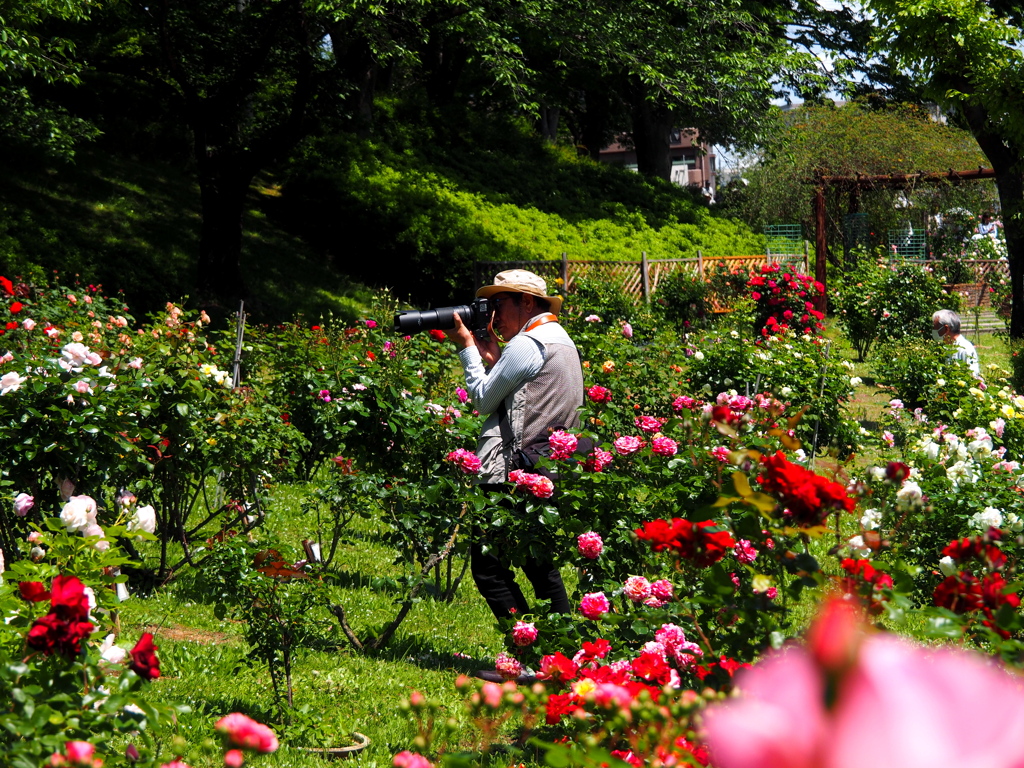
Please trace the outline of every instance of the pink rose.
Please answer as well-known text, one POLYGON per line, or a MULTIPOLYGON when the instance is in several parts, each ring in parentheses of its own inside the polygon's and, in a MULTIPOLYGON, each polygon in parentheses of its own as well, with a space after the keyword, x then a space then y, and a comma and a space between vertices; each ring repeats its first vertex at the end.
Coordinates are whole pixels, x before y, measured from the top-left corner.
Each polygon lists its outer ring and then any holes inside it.
POLYGON ((447 454, 445 460, 457 465, 464 474, 478 474, 482 466, 482 462, 473 452, 460 448, 447 454))
POLYGON ((698 402, 693 398, 684 395, 676 398, 673 402, 672 407, 677 412, 686 409, 692 410, 698 402))
POLYGON ((534 623, 521 621, 517 621, 512 631, 513 640, 516 645, 523 647, 531 645, 537 638, 538 632, 534 623))
POLYGON ((598 448, 594 450, 583 464, 583 470, 591 472, 602 472, 606 467, 612 463, 613 459, 613 454, 598 448))
POLYGON ((642 448, 644 444, 640 438, 632 436, 623 436, 616 439, 613 444, 617 452, 621 455, 630 455, 636 452, 642 448))
POLYGON ((633 331, 632 326, 628 323, 624 323, 622 326, 622 333, 623 337, 628 338, 633 338, 633 331))
POLYGON ((605 387, 599 385, 595 385, 587 390, 587 395, 590 400, 595 403, 602 404, 610 402, 612 399, 612 394, 610 390, 605 387))
POLYGON ((626 581, 623 588, 623 592, 628 598, 634 602, 641 602, 651 595, 651 584, 644 576, 630 576, 626 581))
POLYGON ((377 322, 371 319, 369 319, 364 321, 367 328, 368 328, 372 329, 377 327, 377 322))
POLYGON ((593 620, 597 620, 603 617, 611 608, 609 601, 603 592, 587 593, 582 599, 580 605, 581 611, 585 618, 593 620))
POLYGON ((33 330, 36 326, 36 322, 31 318, 27 318, 21 322, 22 328, 27 331, 33 330))
POLYGON ((635 425, 644 432, 651 434, 659 432, 661 429, 662 424, 660 420, 654 417, 648 416, 640 416, 635 419, 635 425))
POLYGON ((25 517, 34 505, 34 497, 25 493, 19 493, 15 498, 13 504, 13 510, 17 516, 25 517))
POLYGON ((570 458, 576 450, 578 443, 578 438, 571 433, 561 430, 555 430, 549 437, 549 444, 551 448, 550 458, 554 460, 564 460, 570 458))
POLYGON ((670 438, 664 437, 653 438, 651 445, 652 452, 658 455, 665 456, 674 456, 677 452, 677 443, 670 438))
POLYGON ((515 680, 523 672, 521 663, 514 657, 502 651, 496 656, 495 669, 505 680, 515 680))
POLYGON ((456 389, 456 394, 458 399, 461 404, 465 404, 469 399, 468 392, 464 389, 460 387, 456 389))
POLYGON ((225 752, 223 760, 224 760, 224 765, 228 768, 241 768, 244 762, 244 757, 242 752, 236 748, 225 752))
POLYGON ((652 594, 660 600, 667 601, 674 599, 674 588, 671 582, 663 578, 652 583, 651 588, 652 594))
POLYGON ((603 551, 603 541, 600 535, 595 532, 591 531, 578 535, 577 540, 577 545, 579 553, 588 559, 597 559, 603 551))
POLYGON ((93 755, 95 751, 95 746, 89 742, 81 741, 70 741, 65 743, 65 755, 70 764, 76 766, 84 766, 91 768, 93 764, 93 755))

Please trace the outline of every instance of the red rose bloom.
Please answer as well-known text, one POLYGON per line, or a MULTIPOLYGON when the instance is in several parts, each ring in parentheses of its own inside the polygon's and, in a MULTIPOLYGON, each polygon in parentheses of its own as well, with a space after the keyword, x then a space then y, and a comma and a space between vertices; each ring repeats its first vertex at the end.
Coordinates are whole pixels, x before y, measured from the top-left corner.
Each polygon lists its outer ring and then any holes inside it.
POLYGON ((154 680, 160 677, 159 661, 156 655, 158 648, 153 642, 153 635, 147 632, 143 634, 130 652, 131 658, 130 668, 143 680, 154 680))
POLYGON ((436 341, 443 342, 447 338, 445 333, 438 329, 431 329, 429 332, 430 337, 436 341))
POLYGON ((9 310, 12 313, 17 313, 21 311, 23 307, 22 302, 16 301, 10 305, 9 310))
POLYGON ((643 527, 634 531, 639 539, 648 541, 655 552, 673 548, 682 557, 692 561, 699 567, 707 567, 721 559, 735 546, 735 541, 728 531, 710 531, 717 526, 713 521, 702 521, 695 523, 675 517, 670 524, 664 520, 656 520, 645 523, 643 527))
POLYGON ((856 501, 848 496, 844 487, 839 483, 831 481, 787 460, 781 450, 774 455, 764 458, 764 470, 759 479, 767 492, 775 496, 783 508, 783 516, 801 528, 822 525, 829 514, 835 510, 853 511, 856 501))
POLYGON ((44 600, 50 599, 51 595, 50 593, 41 582, 19 582, 19 595, 28 602, 40 602, 44 600))

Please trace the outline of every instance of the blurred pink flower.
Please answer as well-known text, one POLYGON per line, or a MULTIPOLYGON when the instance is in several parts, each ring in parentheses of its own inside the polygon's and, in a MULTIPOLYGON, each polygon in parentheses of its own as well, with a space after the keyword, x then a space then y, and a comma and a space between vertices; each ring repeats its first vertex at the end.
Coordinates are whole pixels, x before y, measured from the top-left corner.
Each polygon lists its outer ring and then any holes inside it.
POLYGON ((244 762, 244 756, 241 750, 235 749, 226 751, 223 758, 224 764, 228 768, 241 768, 244 762))
POLYGON ((633 330, 631 324, 625 322, 622 326, 622 333, 623 337, 628 338, 633 338, 633 330))
POLYGON ((469 399, 468 392, 464 389, 460 387, 456 389, 456 394, 459 401, 462 404, 466 403, 469 399))
POLYGON ((215 725, 215 730, 225 735, 231 743, 244 749, 249 749, 264 753, 270 753, 276 751, 278 747, 278 741, 276 736, 270 728, 240 713, 233 713, 220 719, 215 725))
POLYGON ((31 318, 27 318, 22 321, 22 326, 26 331, 30 331, 34 329, 36 325, 36 321, 31 318))
POLYGON ((707 741, 718 768, 858 768, 868 762, 875 768, 932 768, 938 765, 973 766, 980 768, 1013 768, 1024 764, 1024 742, 1018 737, 1024 726, 1024 688, 1018 678, 978 655, 962 650, 930 648, 884 634, 875 634, 854 647, 837 688, 838 698, 828 707, 825 671, 809 648, 795 647, 771 654, 754 667, 738 674, 736 684, 741 697, 709 708, 703 716, 707 741))
POLYGON ((422 755, 406 750, 395 755, 393 759, 393 765, 397 768, 433 768, 432 763, 422 755))
POLYGON ((740 539, 733 548, 734 555, 737 561, 743 564, 749 564, 753 563, 757 555, 757 551, 750 541, 744 539, 740 539))

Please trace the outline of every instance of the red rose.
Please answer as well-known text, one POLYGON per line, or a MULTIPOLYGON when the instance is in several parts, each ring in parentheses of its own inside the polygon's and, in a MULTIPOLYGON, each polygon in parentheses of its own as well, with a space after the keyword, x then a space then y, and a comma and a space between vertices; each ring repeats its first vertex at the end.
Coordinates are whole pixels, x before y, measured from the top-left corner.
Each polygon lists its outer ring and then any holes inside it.
POLYGON ((436 341, 441 342, 445 341, 447 337, 445 333, 438 329, 431 329, 429 332, 430 337, 436 341))
POLYGON ((717 526, 714 521, 702 521, 695 523, 675 517, 670 524, 662 519, 645 523, 643 527, 634 531, 639 539, 648 541, 655 552, 671 548, 684 558, 692 561, 699 567, 707 567, 720 560, 735 546, 736 542, 728 531, 710 531, 717 526))
POLYGON ((17 313, 21 311, 23 307, 22 302, 16 301, 10 305, 9 309, 11 313, 17 313))
POLYGON ((77 578, 73 576, 58 576, 53 579, 51 590, 51 612, 61 618, 70 621, 87 621, 89 612, 89 603, 85 591, 85 585, 77 578))
POLYGON ((13 296, 14 294, 13 285, 11 281, 5 277, 0 276, 0 288, 8 295, 13 296))
POLYGON ((19 595, 28 602, 40 602, 44 600, 50 599, 51 595, 50 593, 41 582, 19 582, 19 595))
POLYGON ((764 458, 764 473, 758 478, 766 491, 775 496, 783 510, 783 516, 798 526, 807 527, 822 525, 826 517, 834 510, 852 511, 856 502, 846 494, 845 487, 837 482, 831 481, 787 460, 781 450, 774 455, 764 458))
POLYGON ((143 634, 130 652, 131 658, 130 668, 143 680, 154 680, 160 677, 159 661, 156 655, 158 648, 153 642, 153 635, 147 632, 143 634))

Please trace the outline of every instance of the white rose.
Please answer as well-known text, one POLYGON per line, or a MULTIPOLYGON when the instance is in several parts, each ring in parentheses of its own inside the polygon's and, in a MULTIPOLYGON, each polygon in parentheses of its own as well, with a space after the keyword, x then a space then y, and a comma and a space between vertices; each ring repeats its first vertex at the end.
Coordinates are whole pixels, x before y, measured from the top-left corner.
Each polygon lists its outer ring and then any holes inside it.
POLYGON ((83 537, 99 537, 99 540, 93 545, 96 550, 100 552, 108 550, 110 546, 110 542, 104 538, 105 535, 103 529, 96 523, 92 521, 82 532, 83 537))
POLYGON ((784 397, 790 395, 792 391, 792 389, 788 386, 783 386, 780 391, 780 395, 784 397))
POLYGON ((862 381, 861 377, 854 376, 850 378, 850 384, 852 387, 856 387, 860 385, 862 381))
POLYGON ((128 650, 114 644, 116 637, 112 634, 108 634, 105 638, 100 647, 101 657, 104 661, 114 664, 120 664, 124 662, 128 655, 128 650))
POLYGON ((60 514, 60 519, 69 532, 75 532, 84 531, 90 524, 95 523, 97 510, 96 503, 91 497, 83 496, 72 496, 65 505, 60 514))
POLYGON ((960 571, 951 556, 944 556, 939 561, 939 569, 944 576, 952 576, 957 574, 960 571))
POLYGON ((861 526, 866 530, 876 530, 880 527, 882 519, 882 512, 878 509, 873 508, 866 510, 860 519, 861 526))
POLYGON ((848 540, 848 544, 854 554, 862 558, 867 558, 871 553, 871 549, 865 546, 864 538, 860 535, 856 535, 848 540))
POLYGON ((128 530, 136 531, 140 531, 151 534, 155 533, 156 523, 156 518, 155 509, 150 505, 137 507, 134 517, 127 525, 128 530))
POLYGON ((907 480, 897 494, 896 501, 897 508, 901 510, 905 510, 921 506, 922 502, 923 493, 919 485, 914 482, 907 480))
POLYGON ((704 359, 704 354, 700 351, 699 350, 695 352, 693 356, 695 360, 699 361, 703 361, 704 359))
POLYGON ((993 507, 986 507, 982 512, 976 513, 969 519, 969 523, 975 528, 982 529, 986 529, 990 527, 1001 528, 1003 523, 1003 515, 1002 511, 993 507))

